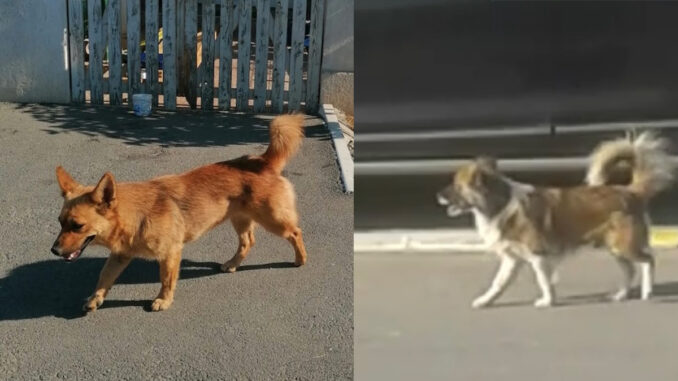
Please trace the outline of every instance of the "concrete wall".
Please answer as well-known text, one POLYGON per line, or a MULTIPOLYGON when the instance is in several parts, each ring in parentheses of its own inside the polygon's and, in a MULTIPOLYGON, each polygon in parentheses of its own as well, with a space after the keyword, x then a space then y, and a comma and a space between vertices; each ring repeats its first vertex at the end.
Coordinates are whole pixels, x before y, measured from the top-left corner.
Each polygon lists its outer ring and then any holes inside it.
POLYGON ((354 86, 354 0, 327 0, 326 11, 325 33, 323 47, 323 57, 321 79, 321 102, 331 104, 349 114, 353 115, 354 99, 353 94, 354 86))
POLYGON ((69 103, 70 93, 67 46, 67 17, 66 0, 0 0, 0 101, 27 102, 44 102, 69 103))

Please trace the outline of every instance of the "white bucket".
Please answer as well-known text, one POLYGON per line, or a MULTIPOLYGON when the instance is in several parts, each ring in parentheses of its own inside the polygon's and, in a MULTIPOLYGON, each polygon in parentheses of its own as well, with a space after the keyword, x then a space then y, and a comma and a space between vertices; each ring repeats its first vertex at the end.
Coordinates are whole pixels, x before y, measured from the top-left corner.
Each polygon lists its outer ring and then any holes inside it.
POLYGON ((150 115, 152 107, 152 94, 134 94, 132 98, 133 104, 133 110, 135 115, 140 116, 146 116, 150 115))

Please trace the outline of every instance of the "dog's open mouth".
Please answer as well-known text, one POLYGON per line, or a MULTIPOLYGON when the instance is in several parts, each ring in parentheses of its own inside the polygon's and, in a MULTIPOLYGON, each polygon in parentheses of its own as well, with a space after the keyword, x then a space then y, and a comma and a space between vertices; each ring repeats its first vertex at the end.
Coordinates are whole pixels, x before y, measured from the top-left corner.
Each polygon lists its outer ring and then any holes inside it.
POLYGON ((465 210, 454 205, 449 205, 446 209, 446 210, 448 217, 456 217, 461 215, 465 213, 465 210))
POLYGON ((95 234, 91 236, 87 237, 81 247, 77 250, 71 253, 62 255, 63 259, 68 262, 70 262, 74 261, 79 258, 84 251, 88 244, 95 238, 95 234))

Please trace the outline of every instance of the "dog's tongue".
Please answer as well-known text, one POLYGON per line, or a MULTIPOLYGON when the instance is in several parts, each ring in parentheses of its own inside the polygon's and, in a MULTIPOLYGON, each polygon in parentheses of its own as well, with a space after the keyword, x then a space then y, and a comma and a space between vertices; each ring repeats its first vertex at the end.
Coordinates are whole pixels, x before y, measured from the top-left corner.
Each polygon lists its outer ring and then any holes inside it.
POLYGON ((81 250, 78 250, 64 257, 65 260, 68 261, 72 261, 78 258, 81 252, 81 250))

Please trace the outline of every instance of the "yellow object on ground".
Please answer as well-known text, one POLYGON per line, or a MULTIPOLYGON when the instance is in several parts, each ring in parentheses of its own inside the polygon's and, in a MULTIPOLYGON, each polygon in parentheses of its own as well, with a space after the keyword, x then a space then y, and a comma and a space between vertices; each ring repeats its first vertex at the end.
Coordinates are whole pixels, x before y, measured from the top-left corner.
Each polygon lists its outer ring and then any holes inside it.
POLYGON ((650 243, 651 247, 660 248, 673 248, 678 247, 678 227, 653 227, 650 231, 650 243))

